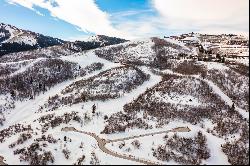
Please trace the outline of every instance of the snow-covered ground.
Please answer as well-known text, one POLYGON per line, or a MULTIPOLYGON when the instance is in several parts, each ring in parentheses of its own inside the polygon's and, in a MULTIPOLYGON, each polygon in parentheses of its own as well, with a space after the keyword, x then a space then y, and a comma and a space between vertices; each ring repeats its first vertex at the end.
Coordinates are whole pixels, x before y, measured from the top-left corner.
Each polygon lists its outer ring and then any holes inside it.
POLYGON ((173 93, 168 95, 161 94, 159 93, 155 93, 155 97, 158 98, 164 102, 170 103, 178 105, 179 104, 184 105, 188 105, 197 106, 201 105, 201 104, 198 99, 193 97, 194 96, 188 95, 181 95, 173 93))
MULTIPOLYGON (((64 88, 76 81, 84 78, 86 79, 110 68, 119 66, 119 64, 115 64, 105 60, 97 57, 93 54, 89 55, 73 55, 69 57, 63 57, 61 58, 65 60, 70 59, 71 62, 79 62, 79 63, 82 67, 86 67, 94 62, 100 62, 105 64, 102 70, 93 73, 84 77, 80 77, 75 79, 76 80, 69 80, 61 83, 55 86, 51 89, 43 94, 42 94, 38 96, 33 100, 29 100, 18 102, 16 102, 16 106, 14 110, 11 111, 13 112, 5 117, 9 119, 6 125, 7 126, 9 126, 24 120, 26 121, 30 116, 33 120, 35 115, 35 113, 39 108, 39 106, 46 102, 48 99, 50 97, 61 92, 64 88), (34 116, 31 116, 31 114, 34 114, 34 116)), ((17 72, 20 72, 25 71, 26 68, 30 66, 35 63, 33 63, 21 69, 17 72)), ((42 59, 38 59, 34 61, 38 61, 42 59)))
POLYGON ((24 44, 33 46, 37 44, 37 41, 36 36, 35 36, 28 34, 19 33, 18 35, 14 36, 13 36, 9 39, 3 42, 4 43, 17 43, 21 44, 25 43, 24 44))
MULTIPOLYGON (((135 156, 140 158, 149 159, 153 161, 160 162, 153 156, 152 152, 152 148, 156 148, 160 145, 164 143, 164 139, 163 138, 166 134, 158 134, 160 135, 155 135, 144 137, 129 140, 125 141, 116 142, 108 144, 107 147, 113 150, 122 154, 126 154, 135 156), (141 145, 139 149, 135 148, 131 143, 136 140, 137 140, 139 141, 141 145), (121 143, 125 142, 125 146, 120 149, 119 146, 121 143)), ((196 126, 188 123, 185 123, 177 121, 172 121, 174 122, 171 122, 167 125, 163 127, 166 131, 167 130, 182 126, 187 126, 189 127, 191 131, 189 132, 184 132, 176 133, 179 136, 187 138, 194 137, 194 135, 196 135, 198 131, 202 131, 202 133, 206 135, 207 139, 207 143, 211 153, 211 157, 207 160, 202 163, 203 164, 209 164, 228 165, 227 157, 220 149, 220 145, 226 142, 225 141, 225 140, 212 135, 212 134, 207 133, 205 129, 207 128, 212 128, 213 126, 209 122, 208 120, 207 124, 209 124, 203 128, 197 125, 196 126)), ((175 165, 179 164, 173 161, 168 161, 170 162, 162 162, 162 164, 167 165, 175 165)), ((120 135, 120 138, 126 137, 130 135, 131 131, 128 132, 130 133, 125 133, 122 135, 120 135)), ((143 131, 137 130, 133 133, 139 133, 141 134, 145 132, 143 131)), ((175 134, 174 132, 171 132, 167 134, 170 138, 174 133, 175 134)), ((154 130, 150 130, 146 133, 154 132, 154 130)), ((116 136, 112 138, 119 138, 119 137, 116 136)))
MULTIPOLYGON (((245 57, 243 58, 236 58, 238 59, 232 58, 227 58, 227 60, 230 60, 228 61, 233 62, 243 64, 247 66, 249 66, 249 57, 245 57)), ((249 55, 248 51, 246 54, 249 56, 249 55)))
MULTIPOLYGON (((86 76, 77 78, 73 80, 66 81, 55 86, 51 89, 43 94, 41 94, 33 100, 27 100, 20 102, 16 102, 16 107, 12 110, 10 114, 5 115, 8 120, 1 128, 2 129, 6 128, 11 125, 19 123, 26 124, 32 124, 33 121, 43 115, 47 114, 49 113, 35 113, 39 108, 39 106, 46 102, 49 97, 59 93, 66 87, 71 84, 71 83, 84 78, 86 79, 108 69, 119 66, 120 64, 110 62, 103 59, 96 57, 91 51, 86 54, 77 54, 70 56, 65 57, 61 57, 61 59, 72 62, 77 62, 81 67, 85 67, 95 62, 100 62, 104 64, 104 66, 102 70, 86 76)), ((151 75, 150 80, 145 82, 142 86, 132 91, 132 93, 125 94, 123 97, 105 102, 97 101, 95 102, 89 102, 82 104, 74 105, 70 108, 64 107, 58 110, 58 115, 62 114, 65 112, 77 111, 85 113, 86 112, 91 112, 91 110, 93 103, 97 104, 97 111, 101 113, 101 114, 110 115, 123 109, 123 105, 131 101, 146 90, 146 89, 151 87, 158 83, 162 77, 152 74, 148 68, 142 66, 142 70, 146 73, 151 75)), ((139 164, 134 162, 115 158, 100 151, 97 147, 96 142, 92 139, 85 136, 74 134, 70 134, 70 137, 74 143, 71 145, 67 144, 67 148, 71 148, 70 151, 75 152, 69 160, 64 159, 63 154, 57 153, 54 148, 58 148, 58 144, 56 147, 50 146, 49 149, 55 152, 56 156, 55 155, 56 160, 55 164, 70 164, 77 159, 81 153, 84 153, 88 159, 87 155, 91 154, 88 152, 94 151, 100 160, 102 164, 116 164, 120 165, 124 163, 131 164, 139 164), (88 143, 85 145, 84 152, 82 152, 76 148, 80 147, 76 143, 80 144, 80 140, 85 140, 83 141, 88 143), (78 139, 81 137, 82 139, 78 139)), ((14 156, 12 151, 8 147, 8 145, 16 140, 18 136, 14 136, 5 143, 1 145, 0 155, 7 156, 5 158, 7 163, 12 164, 19 164, 19 160, 14 156), (13 161, 12 158, 16 158, 13 161)), ((102 129, 103 131, 104 123, 104 119, 94 118, 91 122, 84 127, 84 131, 90 131, 99 134, 102 129)), ((42 59, 41 58, 33 61, 33 62, 12 74, 17 74, 25 71, 29 67, 30 67, 42 59)), ((58 128, 57 130, 53 130, 53 136, 63 139, 63 136, 67 133, 60 132, 58 128)), ((87 159, 84 163, 90 163, 87 159)), ((28 142, 23 145, 28 145, 28 142)), ((68 132, 66 136, 69 136, 68 132)), ((35 126, 40 127, 36 124, 35 126)))
MULTIPOLYGON (((134 41, 121 44, 88 51, 67 56, 56 57, 64 61, 76 63, 82 68, 98 62, 104 65, 102 69, 94 72, 85 76, 80 76, 57 84, 45 92, 40 94, 33 99, 27 99, 15 102, 15 108, 11 109, 4 113, 6 120, 2 126, 0 126, 0 131, 18 123, 26 125, 31 124, 34 131, 38 134, 33 134, 33 138, 16 147, 20 148, 29 146, 36 138, 40 138, 42 134, 41 130, 43 126, 36 120, 45 115, 54 114, 59 117, 67 113, 78 112, 81 117, 88 114, 90 121, 83 124, 72 122, 58 126, 54 128, 49 128, 45 135, 51 134, 58 142, 54 144, 50 143, 48 147, 44 147, 47 151, 51 151, 56 161, 52 164, 71 164, 76 162, 79 157, 86 155, 83 164, 90 164, 91 157, 91 152, 94 152, 101 164, 115 164, 119 165, 126 164, 140 164, 140 163, 115 157, 103 152, 99 147, 98 143, 95 138, 81 133, 60 131, 65 127, 73 127, 80 131, 89 132, 93 133, 106 140, 110 140, 124 138, 146 134, 166 131, 180 127, 187 127, 192 131, 188 132, 175 132, 179 137, 192 138, 200 131, 207 137, 207 146, 210 151, 211 156, 206 160, 202 161, 202 164, 230 164, 226 155, 222 150, 221 145, 225 143, 229 140, 234 141, 240 137, 239 133, 221 138, 206 131, 212 130, 215 126, 210 119, 203 119, 203 122, 196 125, 178 120, 172 120, 158 128, 147 129, 131 128, 119 133, 109 134, 101 134, 107 122, 104 117, 110 117, 114 114, 120 112, 124 112, 123 106, 135 100, 147 90, 155 86, 162 81, 162 76, 153 73, 150 67, 142 66, 137 67, 143 72, 150 75, 149 79, 133 89, 129 92, 124 93, 121 97, 104 101, 95 100, 69 105, 63 105, 52 112, 38 111, 51 97, 61 93, 65 88, 74 83, 81 80, 86 80, 104 71, 126 65, 115 62, 111 62, 96 55, 96 50, 108 50, 120 46, 125 47, 116 58, 124 58, 139 59, 148 63, 152 58, 155 52, 152 48, 154 44, 151 39, 141 41, 134 41), (71 152, 67 160, 62 153, 63 149, 67 149, 71 152), (93 105, 96 105, 95 115, 93 112, 93 105), (68 141, 63 141, 66 135, 68 141), (82 142, 84 147, 80 148, 82 142)), ((154 134, 152 135, 124 141, 126 146, 119 148, 119 144, 124 143, 120 141, 107 144, 105 147, 117 153, 130 155, 134 157, 168 165, 171 164, 180 164, 174 161, 165 162, 157 160, 153 155, 152 148, 156 148, 164 143, 163 137, 167 134, 154 134), (135 148, 131 143, 137 139, 141 144, 139 149, 135 148)), ((206 103, 200 98, 196 97, 191 94, 163 93, 155 91, 154 97, 158 100, 175 105, 180 105, 194 107, 201 107, 206 103)), ((215 83, 209 79, 203 78, 199 75, 186 75, 175 72, 169 69, 160 71, 164 74, 170 74, 184 77, 186 81, 184 87, 192 82, 187 80, 195 79, 194 84, 202 81, 211 88, 211 92, 219 96, 230 107, 233 103, 232 99, 215 83)), ((7 138, 5 142, 0 143, 0 156, 4 156, 7 164, 29 164, 26 162, 20 162, 18 155, 13 155, 13 149, 9 148, 10 143, 17 141, 19 134, 7 138)), ((27 63, 11 74, 10 77, 24 72, 33 66, 38 62, 47 58, 42 57, 32 60, 27 60, 15 62, 1 63, 1 65, 22 63, 27 62, 27 63)), ((206 70, 230 70, 230 68, 224 64, 213 62, 198 62, 198 64, 206 66, 206 70)), ((6 105, 11 98, 9 93, 8 95, 0 95, 0 105, 6 105)), ((244 118, 249 119, 249 115, 247 111, 240 108, 236 104, 236 109, 244 118)), ((184 44, 167 38, 166 41, 176 44, 190 51, 184 44)), ((151 116, 147 123, 156 126, 156 120, 151 116)), ((136 116, 139 118, 144 117, 142 110, 136 116)), ((134 77, 135 72, 128 72, 129 78, 134 77)), ((125 77, 121 77, 117 83, 125 81, 125 77)), ((167 136, 173 136, 174 132, 168 132, 167 136)), ((170 48, 171 53, 176 49, 170 48)), ((175 63, 178 64, 184 60, 181 60, 175 63)), ((181 83, 176 79, 176 84, 181 83)), ((249 64, 242 60, 242 63, 249 64)), ((98 40, 94 38, 90 40, 98 40)))

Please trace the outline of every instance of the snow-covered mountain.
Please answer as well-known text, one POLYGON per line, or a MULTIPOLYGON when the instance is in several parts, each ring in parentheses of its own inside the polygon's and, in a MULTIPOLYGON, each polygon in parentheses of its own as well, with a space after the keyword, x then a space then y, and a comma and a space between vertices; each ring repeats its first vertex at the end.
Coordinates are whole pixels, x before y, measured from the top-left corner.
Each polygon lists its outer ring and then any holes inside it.
POLYGON ((127 40, 119 38, 114 37, 110 37, 102 35, 93 36, 85 41, 68 42, 39 34, 33 32, 27 31, 22 30, 10 25, 8 25, 1 23, 0 26, 0 56, 3 56, 1 61, 10 61, 11 58, 16 60, 25 57, 29 59, 33 59, 33 57, 42 57, 59 56, 64 55, 64 56, 83 51, 111 45, 123 43, 128 41, 127 40))
POLYGON ((24 51, 34 49, 47 47, 56 45, 60 45, 66 42, 64 41, 59 39, 46 36, 40 34, 25 30, 20 29, 14 26, 2 23, 0 23, 0 56, 10 53, 15 52, 24 51))
POLYGON ((77 41, 69 43, 67 44, 70 45, 72 47, 77 48, 82 51, 87 50, 94 49, 107 46, 114 45, 127 42, 129 41, 124 39, 113 37, 111 37, 103 35, 95 35, 97 36, 93 36, 88 39, 81 41, 77 41))
POLYGON ((92 36, 88 38, 85 40, 83 41, 88 42, 95 43, 100 45, 100 47, 103 46, 115 45, 116 44, 127 42, 128 40, 123 39, 115 37, 111 37, 103 35, 94 35, 96 36, 92 36))
POLYGON ((189 44, 181 40, 157 38, 151 38, 128 41, 121 39, 98 35, 85 41, 69 42, 59 45, 27 51, 8 54, 0 57, 0 164, 28 164, 32 165, 47 164, 87 165, 106 164, 222 164, 249 164, 249 86, 249 67, 248 56, 243 59, 226 57, 222 60, 220 56, 216 58, 200 60, 200 56, 212 56, 207 51, 200 52, 199 48, 203 41, 199 39, 199 45, 193 41, 189 44))
POLYGON ((152 37, 154 38, 150 38, 141 40, 132 41, 120 44, 102 48, 95 50, 95 54, 100 57, 116 63, 124 63, 129 64, 144 65, 161 68, 165 68, 169 65, 167 63, 172 60, 170 59, 176 58, 179 56, 184 56, 189 57, 192 53, 192 49, 189 48, 185 46, 180 43, 168 41, 160 38, 152 37))

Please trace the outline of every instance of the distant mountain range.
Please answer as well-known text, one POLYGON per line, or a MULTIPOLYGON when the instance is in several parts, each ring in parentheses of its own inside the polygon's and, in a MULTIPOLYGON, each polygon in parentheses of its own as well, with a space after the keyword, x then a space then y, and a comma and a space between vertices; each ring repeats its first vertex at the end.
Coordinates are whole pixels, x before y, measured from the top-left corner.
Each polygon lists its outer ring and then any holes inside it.
POLYGON ((34 49, 47 47, 56 45, 60 45, 65 43, 66 42, 60 39, 54 38, 37 33, 25 30, 20 29, 14 26, 1 23, 0 26, 0 56, 10 53, 22 51, 25 51, 34 49))
POLYGON ((0 56, 2 56, 6 54, 24 51, 27 51, 42 48, 46 48, 52 46, 59 46, 68 47, 68 49, 72 49, 77 52, 79 51, 92 49, 110 45, 122 43, 127 41, 128 40, 118 38, 105 36, 103 35, 99 35, 91 37, 89 40, 85 41, 68 42, 60 39, 47 36, 37 33, 26 30, 23 30, 11 25, 0 23, 0 56))

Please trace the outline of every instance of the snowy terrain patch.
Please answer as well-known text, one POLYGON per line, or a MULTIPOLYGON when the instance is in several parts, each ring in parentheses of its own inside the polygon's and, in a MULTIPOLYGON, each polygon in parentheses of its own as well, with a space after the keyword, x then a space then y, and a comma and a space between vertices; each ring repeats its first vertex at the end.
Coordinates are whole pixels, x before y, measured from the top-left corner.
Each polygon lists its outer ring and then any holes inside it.
POLYGON ((163 102, 179 105, 185 105, 194 106, 196 107, 202 105, 197 98, 194 97, 190 95, 182 95, 175 93, 171 93, 166 95, 165 93, 165 95, 159 92, 156 92, 155 94, 155 98, 162 100, 163 102))

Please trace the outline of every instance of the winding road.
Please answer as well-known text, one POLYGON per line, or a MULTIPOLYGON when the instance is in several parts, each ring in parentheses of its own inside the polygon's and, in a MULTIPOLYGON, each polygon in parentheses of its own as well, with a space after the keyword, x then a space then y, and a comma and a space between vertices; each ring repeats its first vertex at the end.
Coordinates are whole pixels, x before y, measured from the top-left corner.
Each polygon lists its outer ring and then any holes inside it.
POLYGON ((103 152, 112 156, 136 162, 147 165, 161 165, 161 163, 151 161, 143 159, 136 158, 135 156, 130 155, 120 154, 116 152, 109 150, 105 145, 109 143, 115 142, 128 140, 138 138, 154 135, 166 133, 171 132, 188 132, 191 130, 187 127, 183 127, 177 128, 171 130, 156 132, 134 136, 117 139, 112 140, 108 140, 100 138, 99 136, 94 133, 81 131, 78 130, 73 127, 66 127, 62 129, 62 131, 69 132, 71 131, 81 133, 92 137, 97 141, 98 145, 98 146, 103 152))

